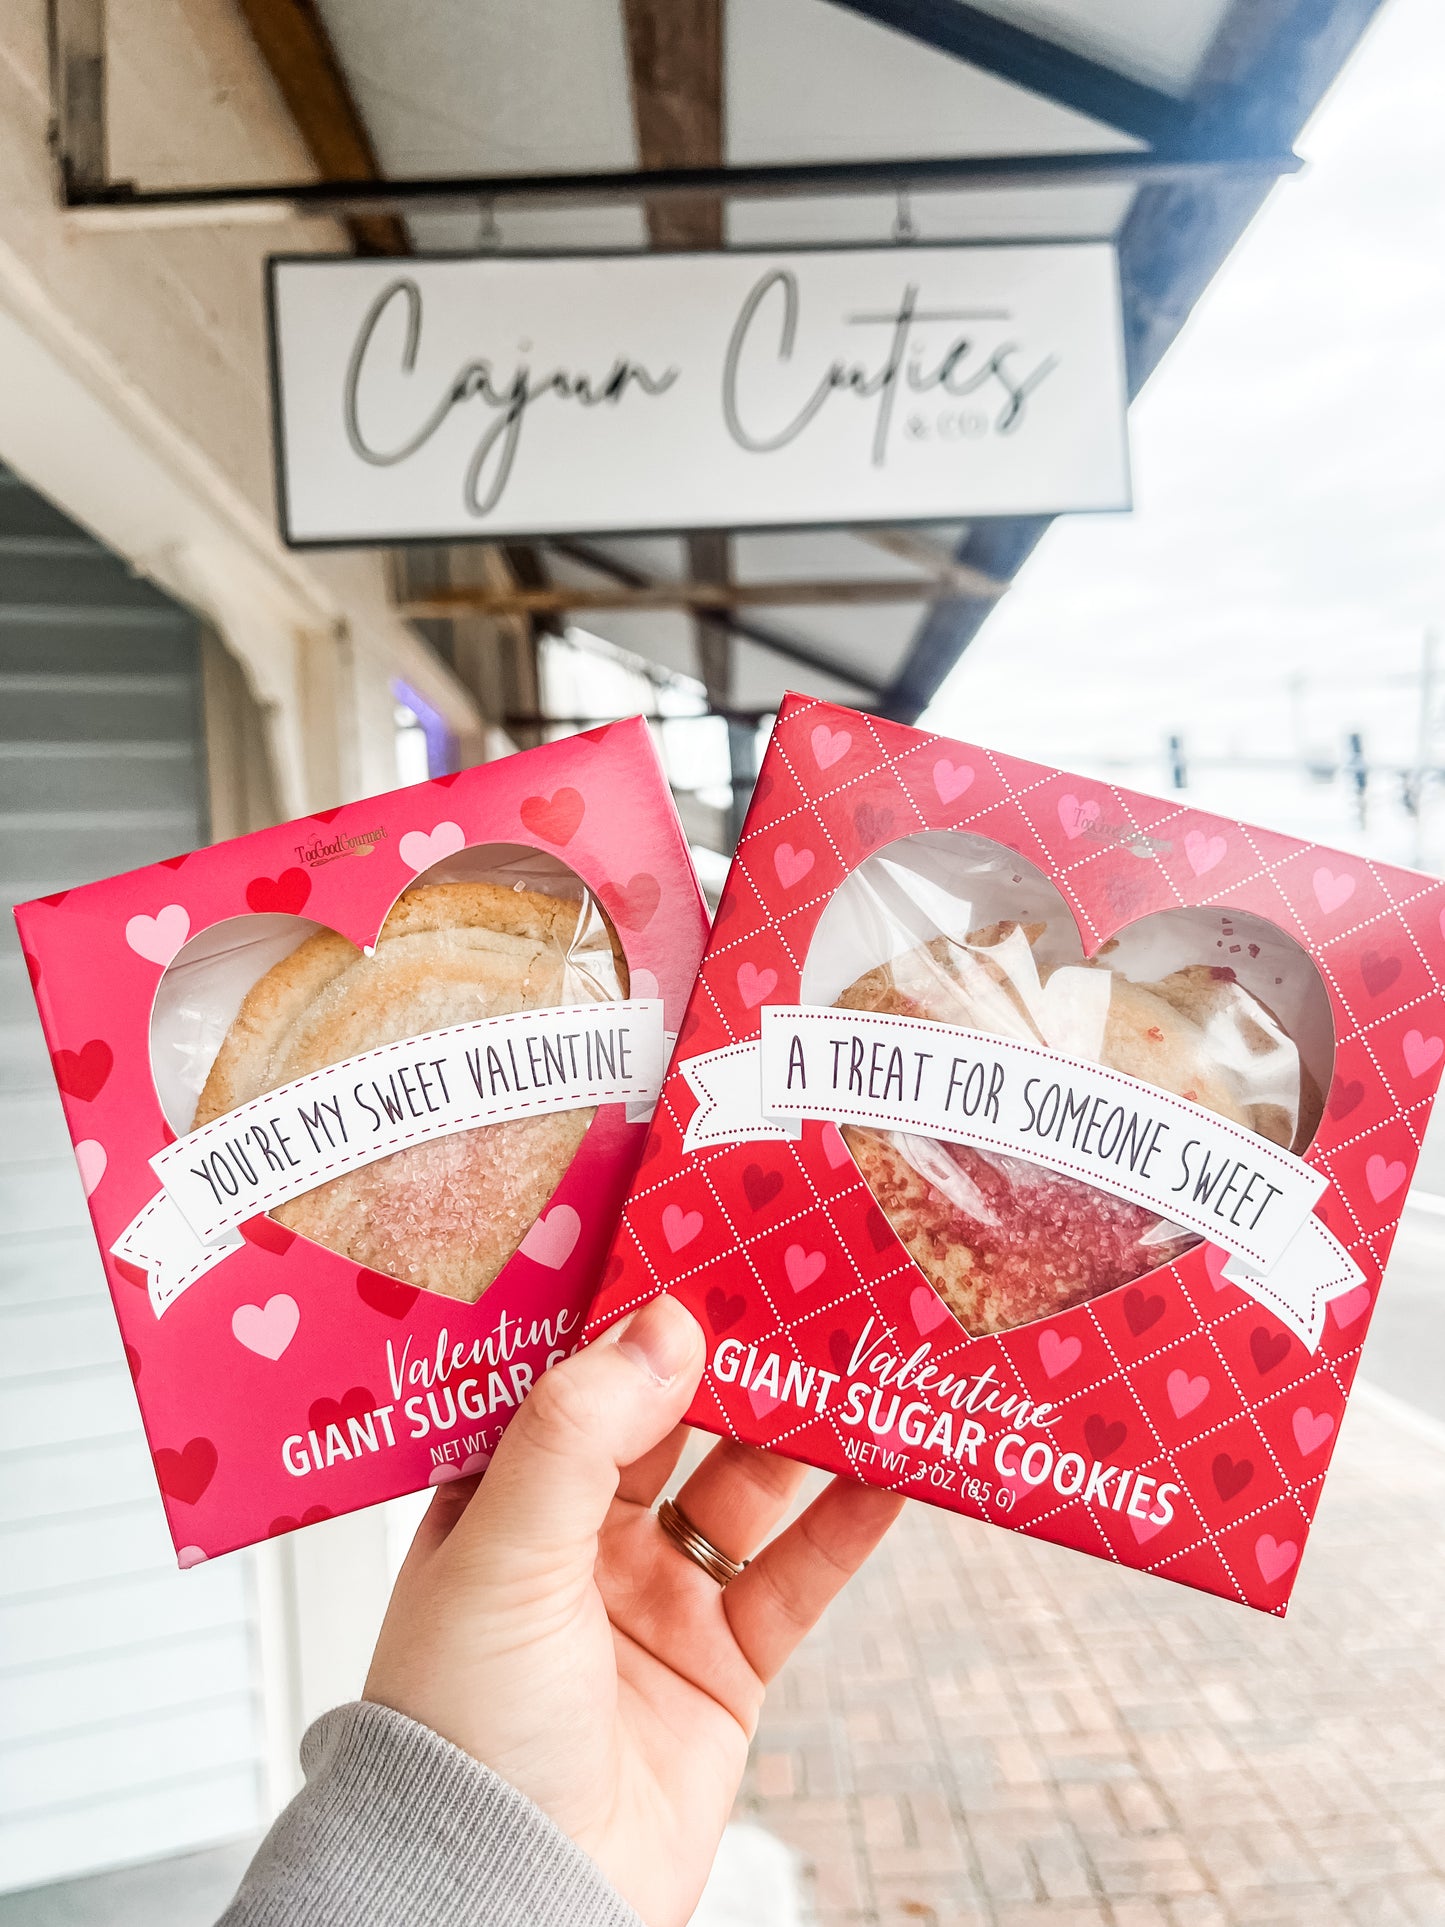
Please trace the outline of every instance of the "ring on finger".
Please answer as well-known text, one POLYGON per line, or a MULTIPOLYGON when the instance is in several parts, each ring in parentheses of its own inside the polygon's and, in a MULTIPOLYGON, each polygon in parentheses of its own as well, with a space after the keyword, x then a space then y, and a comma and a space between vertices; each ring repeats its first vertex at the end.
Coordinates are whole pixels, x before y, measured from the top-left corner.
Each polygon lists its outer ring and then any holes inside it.
POLYGON ((744 1570, 748 1562, 732 1560, 704 1536, 671 1499, 664 1499, 657 1512, 659 1525, 678 1550, 712 1578, 723 1589, 744 1570))

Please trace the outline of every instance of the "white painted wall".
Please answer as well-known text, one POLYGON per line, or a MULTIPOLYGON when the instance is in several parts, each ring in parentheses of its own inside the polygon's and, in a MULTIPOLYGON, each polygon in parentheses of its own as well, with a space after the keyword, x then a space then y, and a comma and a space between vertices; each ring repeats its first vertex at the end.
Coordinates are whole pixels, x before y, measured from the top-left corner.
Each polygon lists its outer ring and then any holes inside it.
MULTIPOLYGON (((43 0, 6 0, 0 22, 0 458, 149 577, 209 618, 244 664, 268 711, 283 806, 296 814, 395 783, 388 680, 403 676, 471 746, 480 724, 469 696, 390 608, 384 556, 362 552, 292 556, 274 534, 262 268, 268 251, 337 249, 344 240, 329 222, 98 232, 57 209, 47 135, 50 108, 43 0)), ((314 170, 231 0, 111 0, 111 172, 153 183, 306 177, 314 170)))
MULTIPOLYGON (((293 815, 394 786, 397 777, 390 680, 401 677, 446 718, 468 757, 483 753, 484 727, 470 696, 391 609, 384 557, 362 553, 292 556, 274 534, 262 268, 268 251, 340 248, 344 237, 327 223, 97 232, 58 210, 47 138, 50 110, 44 0, 5 0, 0 7, 0 460, 148 578, 206 618, 240 662, 265 713, 281 808, 293 815)), ((110 0, 111 173, 157 183, 307 177, 308 159, 231 0, 110 0)), ((242 1589, 255 1574, 268 1734, 268 1789, 274 1806, 295 1782, 295 1745, 306 1718, 358 1690, 387 1587, 392 1553, 385 1514, 373 1511, 261 1549, 224 1569, 242 1589)), ((76 1866, 126 1856, 123 1842, 85 1845, 83 1804, 76 1814, 76 1866)))

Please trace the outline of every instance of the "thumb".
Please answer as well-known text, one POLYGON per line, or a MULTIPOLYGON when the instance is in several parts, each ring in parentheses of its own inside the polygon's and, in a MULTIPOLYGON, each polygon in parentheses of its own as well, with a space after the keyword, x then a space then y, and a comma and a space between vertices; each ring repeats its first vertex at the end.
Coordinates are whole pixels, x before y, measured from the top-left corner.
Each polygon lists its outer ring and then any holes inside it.
POLYGON ((681 1303, 665 1295, 651 1301, 588 1348, 548 1370, 537 1383, 506 1430, 484 1479, 452 1535, 460 1550, 485 1561, 492 1577, 503 1579, 572 1566, 589 1576, 595 1559, 597 1535, 617 1490, 620 1471, 660 1442, 680 1422, 700 1379, 705 1349, 701 1327, 681 1303))

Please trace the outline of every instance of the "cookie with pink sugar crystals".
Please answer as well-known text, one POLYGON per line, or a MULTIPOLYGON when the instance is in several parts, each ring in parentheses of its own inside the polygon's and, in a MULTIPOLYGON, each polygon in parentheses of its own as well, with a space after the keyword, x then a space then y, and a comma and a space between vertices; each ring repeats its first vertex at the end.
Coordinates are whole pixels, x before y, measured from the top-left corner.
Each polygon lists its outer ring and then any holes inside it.
MULTIPOLYGON (((200 1126, 284 1083, 367 1050, 451 1025, 523 1010, 626 995, 626 966, 614 935, 587 895, 555 896, 483 881, 415 885, 397 899, 369 956, 334 931, 319 930, 254 984, 233 1022, 201 1094, 193 1124, 200 1126)), ((283 1225, 373 1270, 472 1303, 487 1289, 536 1221, 580 1144, 594 1112, 581 1109, 501 1122, 417 1144, 318 1186, 271 1213, 283 1225)))

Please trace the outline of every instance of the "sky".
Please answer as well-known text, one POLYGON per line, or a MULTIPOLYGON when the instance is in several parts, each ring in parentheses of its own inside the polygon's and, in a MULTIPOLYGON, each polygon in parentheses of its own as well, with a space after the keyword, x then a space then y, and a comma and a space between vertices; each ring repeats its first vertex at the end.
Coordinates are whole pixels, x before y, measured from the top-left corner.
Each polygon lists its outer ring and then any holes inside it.
POLYGON ((1445 868, 1445 783, 1429 797, 1418 837, 1393 774, 1371 777, 1363 831, 1350 784, 1307 777, 1306 760, 1336 760, 1348 731, 1362 732, 1367 760, 1412 765, 1419 753, 1424 635, 1439 634, 1439 693, 1431 708, 1434 760, 1445 765, 1445 112, 1445 4, 1440 0, 1389 0, 1297 144, 1307 168, 1278 185, 1131 410, 1135 510, 1058 520, 934 700, 926 727, 1152 792, 1167 787, 1166 738, 1183 735, 1193 803, 1421 867, 1445 868), (1251 765, 1282 758, 1282 771, 1251 765))

